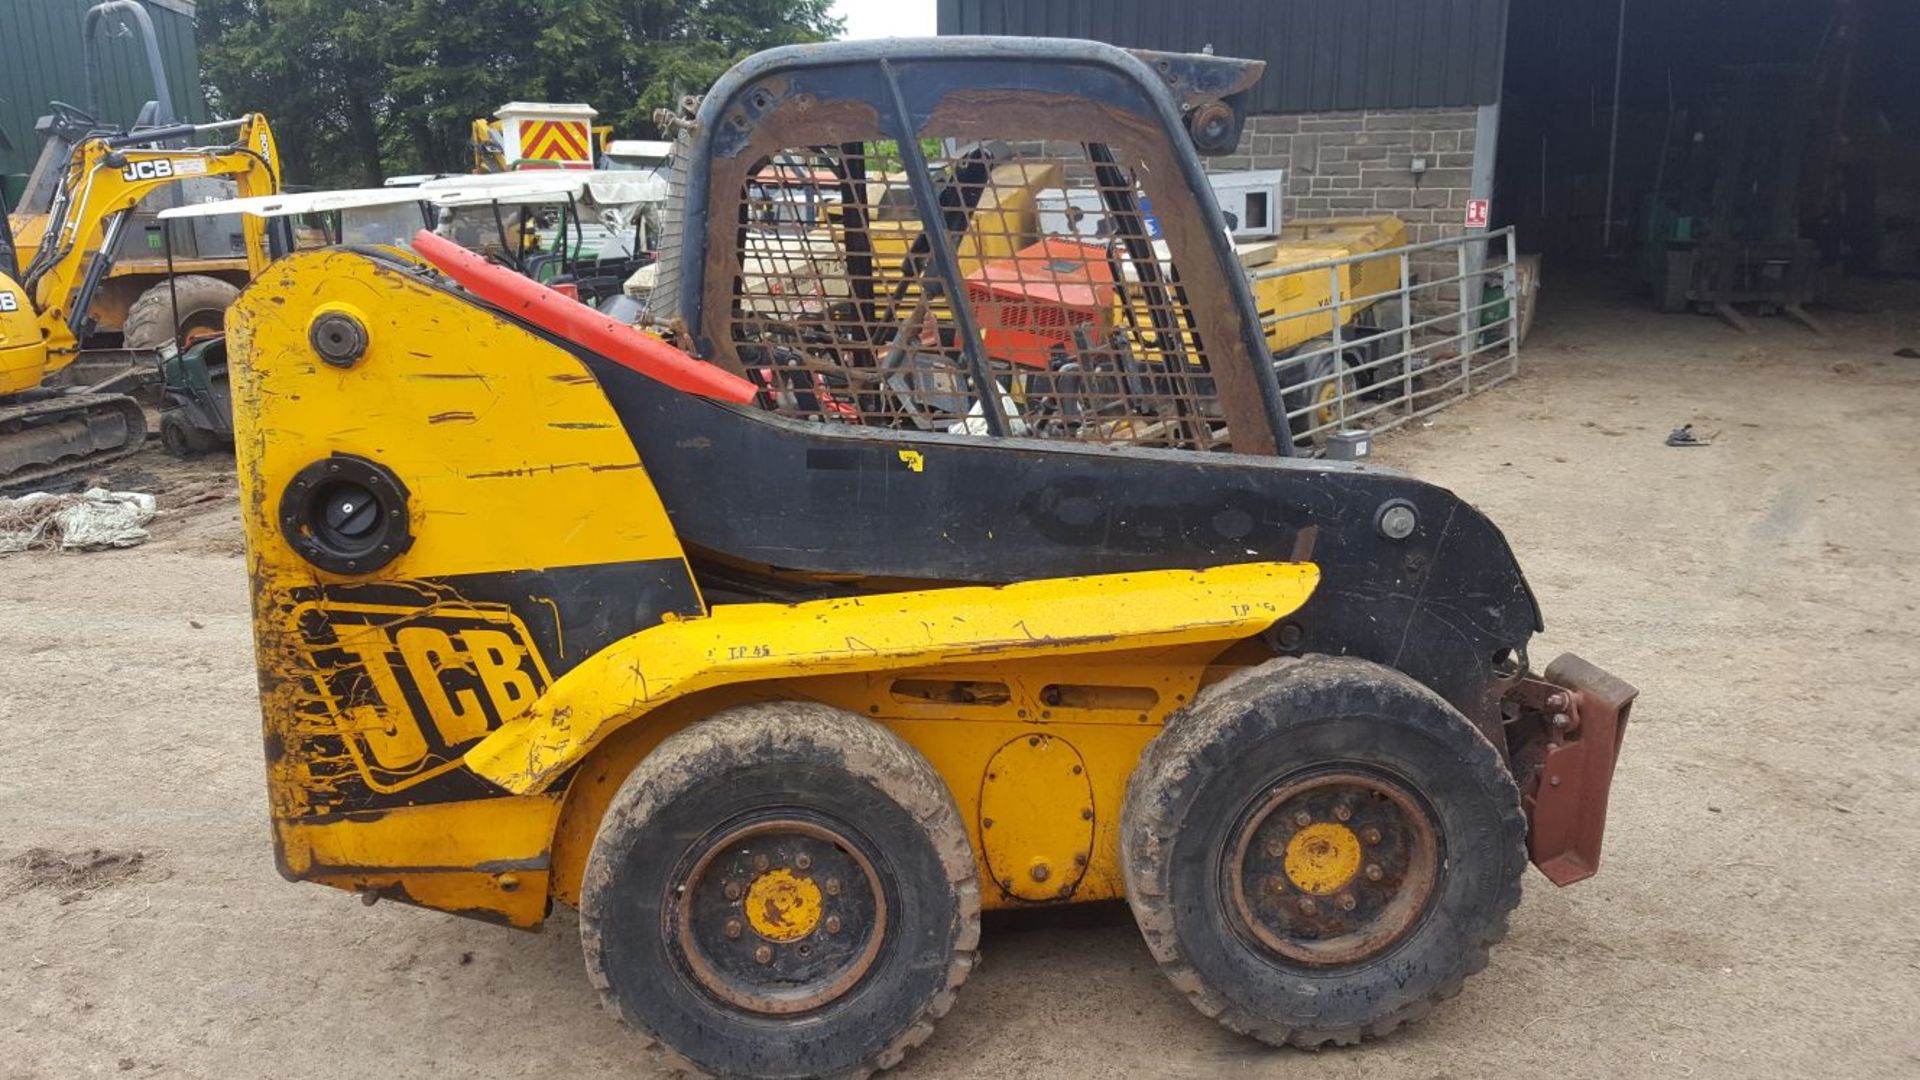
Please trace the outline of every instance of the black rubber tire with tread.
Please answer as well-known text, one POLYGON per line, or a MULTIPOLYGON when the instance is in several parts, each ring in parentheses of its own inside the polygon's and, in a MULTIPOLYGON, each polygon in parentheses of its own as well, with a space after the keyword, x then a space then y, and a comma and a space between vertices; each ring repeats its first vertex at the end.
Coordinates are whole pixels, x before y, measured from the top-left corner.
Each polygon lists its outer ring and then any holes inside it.
POLYGON ((1429 690, 1398 672, 1354 658, 1281 658, 1236 674, 1205 691, 1148 746, 1129 784, 1122 817, 1123 864, 1130 904, 1151 951, 1165 973, 1202 1013, 1263 1042, 1310 1048, 1380 1036, 1424 1015, 1486 965, 1489 948, 1505 936, 1527 861, 1519 793, 1497 750, 1467 719, 1429 690), (1228 832, 1247 804, 1292 772, 1334 762, 1345 762, 1391 774, 1416 789, 1435 812, 1442 850, 1435 891, 1420 921, 1384 953, 1350 966, 1317 969, 1289 963, 1258 949, 1230 925, 1219 872, 1228 832))
POLYGON ((815 703, 779 702, 731 708, 668 738, 629 775, 609 806, 589 857, 581 892, 580 924, 588 974, 610 1010, 666 1051, 676 1065, 722 1076, 864 1076, 893 1065, 929 1035, 974 965, 979 936, 980 897, 972 850, 956 805, 943 781, 923 757, 892 732, 862 717, 815 703), (789 1020, 757 1016, 719 1004, 677 968, 663 934, 668 879, 690 850, 728 822, 757 810, 792 807, 821 811, 860 830, 872 845, 868 855, 896 891, 887 942, 862 982, 830 1004, 789 1020))
POLYGON ((173 340, 176 333, 175 313, 177 300, 178 325, 185 326, 198 320, 204 324, 208 315, 220 313, 216 326, 224 326, 224 312, 239 295, 240 288, 222 279, 198 274, 177 275, 171 285, 164 280, 148 288, 131 305, 122 327, 122 345, 129 350, 152 351, 173 340))

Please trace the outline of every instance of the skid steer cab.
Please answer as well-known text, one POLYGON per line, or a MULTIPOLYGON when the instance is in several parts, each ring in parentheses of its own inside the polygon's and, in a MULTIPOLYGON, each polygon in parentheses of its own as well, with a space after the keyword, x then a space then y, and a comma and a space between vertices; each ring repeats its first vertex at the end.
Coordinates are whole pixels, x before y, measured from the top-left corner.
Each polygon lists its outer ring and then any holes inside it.
POLYGON ((1213 57, 1134 53, 1088 42, 970 38, 790 47, 742 62, 707 95, 678 150, 663 265, 649 300, 658 335, 619 324, 425 233, 413 249, 301 252, 270 266, 233 309, 233 396, 275 838, 285 876, 526 928, 558 902, 577 907, 589 976, 616 1014, 683 1064, 724 1076, 858 1075, 896 1063, 951 1006, 977 955, 981 910, 1127 898, 1154 955, 1197 1008, 1255 1039, 1310 1047, 1387 1033, 1455 991, 1505 931, 1529 858, 1560 885, 1592 874, 1631 687, 1574 657, 1529 670, 1539 611, 1500 531, 1454 494, 1389 470, 1291 458, 1283 394, 1197 154, 1232 148, 1259 65, 1213 57))

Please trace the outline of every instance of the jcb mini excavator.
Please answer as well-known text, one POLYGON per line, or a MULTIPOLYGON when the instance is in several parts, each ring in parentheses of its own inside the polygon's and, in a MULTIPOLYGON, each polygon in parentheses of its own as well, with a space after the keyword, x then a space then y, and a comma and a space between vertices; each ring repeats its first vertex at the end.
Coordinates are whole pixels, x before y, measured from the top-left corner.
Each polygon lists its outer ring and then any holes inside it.
POLYGON ((981 911, 1125 898, 1175 990, 1228 1027, 1269 1043, 1311 1047, 1384 1035, 1456 992, 1505 932, 1528 860, 1562 886, 1593 874, 1632 687, 1573 656, 1530 669, 1540 610, 1499 529, 1453 493, 1385 468, 1294 458, 1272 357, 1197 156, 1234 147, 1258 65, 1219 57, 1137 53, 1083 41, 956 38, 784 47, 741 62, 706 95, 681 147, 655 311, 666 339, 637 332, 423 232, 412 256, 378 248, 295 253, 254 280, 230 317, 237 446, 277 859, 284 876, 522 927, 539 926, 556 902, 576 906, 589 977, 614 1013, 685 1065, 722 1076, 858 1076, 896 1063, 950 1008, 977 955, 981 911), (993 245, 1043 262, 1021 288, 969 278, 956 255, 992 175, 1020 159, 1099 192, 1098 206, 1054 236, 993 245), (820 177, 807 199, 836 205, 831 242, 749 205, 767 163, 798 156, 820 177), (866 220, 916 221, 918 238, 881 253, 866 220), (1047 323, 1020 305, 1044 283, 1076 321, 1047 323), (751 293, 808 275, 837 277, 829 286, 751 293))
MULTIPOLYGON (((75 361, 91 333, 92 298, 110 273, 126 222, 143 197, 188 179, 230 177, 241 196, 270 194, 278 189, 277 154, 267 119, 256 114, 232 121, 147 128, 132 133, 88 136, 74 145, 29 258, 23 266, 4 212, 0 214, 0 487, 18 488, 79 467, 105 462, 138 450, 146 434, 146 422, 139 404, 127 394, 49 385, 49 380, 75 361), (205 137, 217 131, 232 140, 214 145, 166 148, 167 142, 205 137)), ((249 269, 257 273, 269 257, 261 224, 249 218, 244 227, 249 269)))

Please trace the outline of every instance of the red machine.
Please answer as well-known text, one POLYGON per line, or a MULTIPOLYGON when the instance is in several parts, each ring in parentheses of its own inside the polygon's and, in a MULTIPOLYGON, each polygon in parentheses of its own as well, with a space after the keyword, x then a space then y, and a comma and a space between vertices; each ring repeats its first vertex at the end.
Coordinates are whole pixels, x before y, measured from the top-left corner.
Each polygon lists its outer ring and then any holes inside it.
POLYGON ((1074 332, 1084 329, 1089 340, 1104 343, 1113 321, 1115 285, 1106 250, 1101 246, 1055 236, 1019 250, 1013 257, 986 262, 966 277, 968 295, 990 358, 1047 371, 1056 351, 1072 357, 1078 353, 1074 332))

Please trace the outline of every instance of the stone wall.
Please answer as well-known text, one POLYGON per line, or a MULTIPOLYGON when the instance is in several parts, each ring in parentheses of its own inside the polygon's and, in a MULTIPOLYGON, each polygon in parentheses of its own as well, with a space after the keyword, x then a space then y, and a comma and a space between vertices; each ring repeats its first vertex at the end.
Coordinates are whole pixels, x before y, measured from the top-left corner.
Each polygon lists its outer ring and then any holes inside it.
POLYGON ((1283 218, 1292 219, 1383 212, 1395 213, 1409 224, 1409 241, 1418 242, 1462 234, 1474 152, 1476 112, 1472 107, 1254 116, 1248 119, 1237 154, 1206 159, 1210 171, 1282 168, 1289 170, 1283 218), (1425 157, 1428 170, 1417 178, 1410 169, 1414 157, 1425 157))
MULTIPOLYGON (((1393 213, 1407 223, 1408 242, 1417 243, 1462 235, 1476 141, 1476 109, 1465 107, 1250 116, 1235 154, 1204 159, 1210 172, 1281 168, 1288 170, 1282 209, 1282 221, 1362 214, 1393 213), (1410 168, 1415 157, 1426 158, 1426 171, 1417 177, 1410 168)), ((1416 277, 1431 280, 1457 274, 1457 254, 1450 248, 1413 260, 1416 277)))

